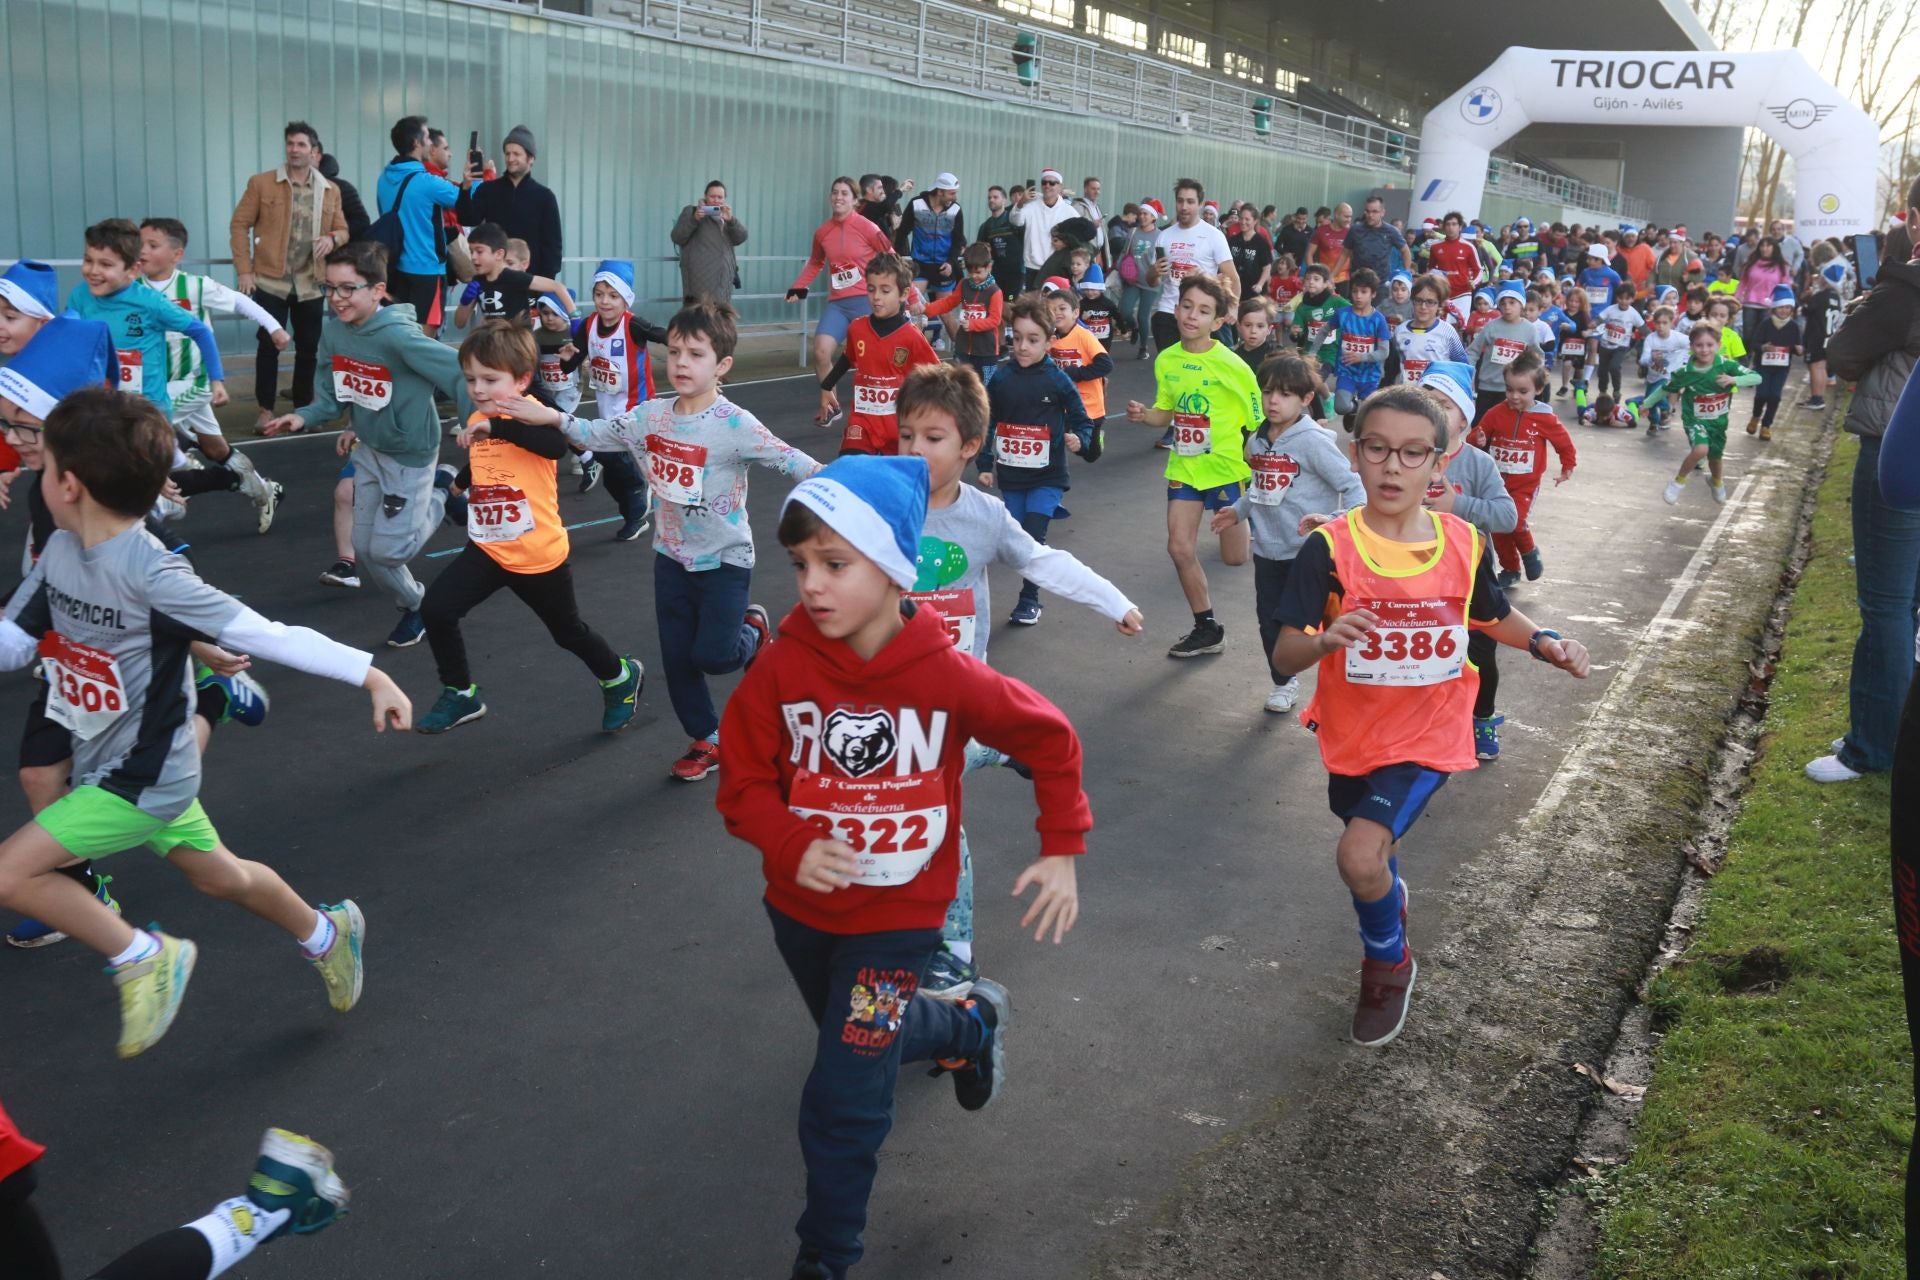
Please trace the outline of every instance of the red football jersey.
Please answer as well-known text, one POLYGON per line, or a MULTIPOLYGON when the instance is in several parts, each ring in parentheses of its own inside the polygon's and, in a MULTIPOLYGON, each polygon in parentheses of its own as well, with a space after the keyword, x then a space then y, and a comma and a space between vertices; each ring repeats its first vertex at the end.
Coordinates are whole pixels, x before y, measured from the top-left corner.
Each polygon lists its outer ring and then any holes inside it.
POLYGON ((918 326, 910 318, 884 337, 875 332, 870 317, 859 317, 850 324, 844 350, 852 370, 852 388, 840 452, 887 455, 897 453, 899 436, 896 408, 898 395, 908 371, 917 365, 938 363, 939 359, 918 326))

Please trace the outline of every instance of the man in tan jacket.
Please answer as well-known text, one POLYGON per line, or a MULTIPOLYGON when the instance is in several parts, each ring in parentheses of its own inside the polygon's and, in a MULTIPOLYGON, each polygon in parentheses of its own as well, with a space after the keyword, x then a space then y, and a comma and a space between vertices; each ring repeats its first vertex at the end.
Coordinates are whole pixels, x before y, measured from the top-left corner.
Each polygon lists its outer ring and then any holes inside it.
MULTIPOLYGON (((349 238, 338 189, 313 167, 321 145, 315 128, 301 120, 285 126, 285 165, 251 177, 230 222, 231 248, 241 291, 252 295, 266 311, 292 331, 296 354, 289 402, 296 408, 313 400, 313 383, 324 309, 324 256, 349 238)), ((273 417, 278 388, 278 352, 263 329, 256 358, 256 394, 261 422, 273 417)))

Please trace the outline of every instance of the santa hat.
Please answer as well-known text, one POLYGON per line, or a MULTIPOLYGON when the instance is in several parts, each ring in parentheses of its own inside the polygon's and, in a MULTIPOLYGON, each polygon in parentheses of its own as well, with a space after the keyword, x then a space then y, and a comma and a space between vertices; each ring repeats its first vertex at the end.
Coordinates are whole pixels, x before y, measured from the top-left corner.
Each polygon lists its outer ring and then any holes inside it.
POLYGON ((1151 209, 1157 218, 1164 218, 1165 212, 1162 202, 1155 198, 1149 198, 1141 202, 1142 206, 1151 209))
POLYGON ((1769 307, 1774 308, 1785 306, 1790 307, 1796 304, 1795 295, 1790 285, 1781 284, 1774 287, 1770 296, 1769 307))
POLYGON ((1221 209, 1218 200, 1208 199, 1203 203, 1203 208, 1212 210, 1217 215, 1221 209))
POLYGON ((107 386, 115 364, 110 330, 105 322, 63 315, 47 322, 5 368, 0 369, 0 395, 43 422, 64 397, 86 386, 107 386))
MULTIPOLYGON (((1476 401, 1473 389, 1474 375, 1471 366, 1463 362, 1447 361, 1434 361, 1427 365, 1420 378, 1420 386, 1443 394, 1459 408, 1463 416, 1470 424, 1473 420, 1476 401)), ((1457 443, 1450 439, 1449 445, 1457 443)))
POLYGON ((33 318, 45 321, 53 318, 58 296, 54 269, 46 263, 24 259, 13 263, 0 278, 0 296, 17 310, 33 318))
POLYGON ((1837 287, 1843 283, 1846 277, 1848 269, 1847 263, 1843 259, 1835 258, 1821 268, 1820 274, 1828 283, 1837 287))
POLYGON ((1041 292, 1048 295, 1056 293, 1070 293, 1074 290, 1072 283, 1066 276, 1051 276, 1041 283, 1041 292))
POLYGON ((1054 168, 1048 167, 1041 171, 1040 178, 1043 182, 1050 180, 1059 183, 1063 183, 1064 179, 1060 171, 1054 168))
POLYGON ((618 293, 630 307, 635 296, 634 285, 634 268, 631 260, 618 260, 608 259, 600 263, 592 279, 593 283, 606 283, 618 293))
POLYGON ((1501 283, 1495 292, 1496 302, 1510 297, 1523 303, 1526 299, 1526 287, 1518 280, 1509 280, 1501 283))
POLYGON ((1080 290, 1088 292, 1103 292, 1105 287, 1104 273, 1098 262, 1090 262, 1085 274, 1079 283, 1080 290))
POLYGON ((850 455, 839 458, 792 490, 782 507, 797 503, 809 509, 856 550, 879 566, 903 590, 912 589, 918 575, 917 563, 931 480, 925 459, 919 457, 850 455))
POLYGON ((569 313, 558 294, 547 293, 540 295, 535 305, 536 309, 545 306, 563 318, 569 318, 569 313))

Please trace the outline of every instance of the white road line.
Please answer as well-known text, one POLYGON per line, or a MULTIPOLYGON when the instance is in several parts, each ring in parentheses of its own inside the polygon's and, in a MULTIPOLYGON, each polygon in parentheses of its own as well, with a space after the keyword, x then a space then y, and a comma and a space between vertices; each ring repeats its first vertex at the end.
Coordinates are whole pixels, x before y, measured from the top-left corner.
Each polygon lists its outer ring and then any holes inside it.
MULTIPOLYGON (((237 443, 251 446, 285 442, 290 440, 331 438, 342 434, 340 429, 319 432, 302 432, 285 435, 241 440, 237 443)), ((799 373, 788 375, 721 384, 723 391, 730 391, 738 388, 776 383, 814 377, 813 373, 799 373)))
POLYGON ((1631 652, 1576 734, 1575 744, 1568 752, 1534 804, 1529 821, 1535 821, 1554 810, 1572 786, 1574 779, 1584 774, 1586 762, 1599 738, 1595 727, 1614 715, 1638 680, 1655 647, 1656 638, 1668 626, 1695 585, 1721 539, 1743 507, 1759 476, 1751 473, 1742 479, 1673 585, 1662 605, 1631 643, 1631 652))

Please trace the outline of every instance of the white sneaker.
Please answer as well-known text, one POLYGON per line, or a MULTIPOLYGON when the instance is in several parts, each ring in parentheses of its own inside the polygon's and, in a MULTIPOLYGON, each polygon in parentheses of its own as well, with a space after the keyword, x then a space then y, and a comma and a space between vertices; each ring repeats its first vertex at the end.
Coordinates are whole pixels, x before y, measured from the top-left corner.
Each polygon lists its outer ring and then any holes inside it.
POLYGON ((1677 505, 1683 492, 1683 483, 1676 481, 1668 481, 1664 491, 1664 501, 1669 505, 1677 505))
POLYGON ((1846 740, 1845 736, 1836 738, 1832 741, 1831 746, 1832 751, 1836 756, 1841 752, 1845 744, 1846 740))
POLYGON ((1724 483, 1715 483, 1710 485, 1710 491, 1714 501, 1718 504, 1724 504, 1727 500, 1727 494, 1724 483))
POLYGON ((1836 754, 1819 757, 1805 765, 1805 773, 1812 780, 1819 783, 1831 783, 1859 780, 1863 775, 1844 764, 1836 754))
POLYGON ((1293 710, 1297 702, 1299 694, 1299 682, 1296 677, 1283 684, 1274 686, 1265 701, 1265 710, 1272 713, 1284 714, 1293 710))

